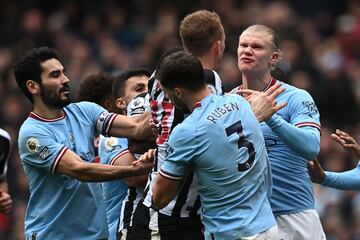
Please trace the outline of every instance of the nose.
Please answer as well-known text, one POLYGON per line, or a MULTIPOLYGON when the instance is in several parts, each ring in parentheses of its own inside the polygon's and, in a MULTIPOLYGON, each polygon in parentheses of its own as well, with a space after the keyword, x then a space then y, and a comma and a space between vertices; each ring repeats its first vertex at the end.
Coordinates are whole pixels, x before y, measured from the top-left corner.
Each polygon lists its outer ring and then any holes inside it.
POLYGON ((70 81, 68 77, 64 74, 63 75, 62 80, 62 84, 69 83, 70 81))
POLYGON ((252 50, 250 46, 248 46, 244 48, 243 52, 246 54, 252 54, 252 50))

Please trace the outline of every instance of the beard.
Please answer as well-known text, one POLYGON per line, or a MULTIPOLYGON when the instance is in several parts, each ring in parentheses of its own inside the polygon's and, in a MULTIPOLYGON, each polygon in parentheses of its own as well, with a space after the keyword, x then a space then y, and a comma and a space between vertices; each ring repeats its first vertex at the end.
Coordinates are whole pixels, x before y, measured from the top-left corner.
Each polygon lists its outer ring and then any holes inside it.
POLYGON ((41 86, 41 90, 40 95, 42 100, 46 105, 57 108, 62 108, 66 106, 71 103, 71 101, 70 97, 68 97, 65 99, 61 99, 61 93, 69 90, 69 86, 67 85, 63 86, 59 91, 60 92, 56 92, 48 89, 42 85, 41 86))

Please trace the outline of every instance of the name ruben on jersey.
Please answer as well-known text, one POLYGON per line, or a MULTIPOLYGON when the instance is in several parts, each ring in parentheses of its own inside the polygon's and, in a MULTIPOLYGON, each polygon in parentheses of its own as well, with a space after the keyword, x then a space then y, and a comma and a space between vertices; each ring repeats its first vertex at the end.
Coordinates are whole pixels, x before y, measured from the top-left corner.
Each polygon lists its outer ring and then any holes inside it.
POLYGON ((214 123, 224 115, 229 112, 236 110, 239 110, 239 107, 237 103, 235 102, 231 102, 228 104, 223 104, 223 107, 219 107, 217 108, 213 111, 207 116, 207 120, 208 120, 214 123))

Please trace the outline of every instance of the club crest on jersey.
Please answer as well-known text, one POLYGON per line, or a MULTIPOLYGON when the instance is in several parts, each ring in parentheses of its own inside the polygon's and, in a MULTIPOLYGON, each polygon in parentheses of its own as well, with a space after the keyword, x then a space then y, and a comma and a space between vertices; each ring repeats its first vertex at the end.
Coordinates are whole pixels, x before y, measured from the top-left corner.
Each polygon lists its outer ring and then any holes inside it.
POLYGON ((105 142, 105 149, 108 151, 112 151, 118 144, 118 139, 113 137, 109 137, 111 138, 107 138, 105 142))
POLYGON ((32 154, 34 154, 38 152, 40 147, 40 144, 37 138, 33 137, 31 137, 26 140, 26 147, 28 151, 32 154))
POLYGON ((213 85, 209 84, 207 84, 208 89, 209 89, 212 94, 217 94, 217 90, 216 89, 213 85))
POLYGON ((131 108, 139 108, 144 106, 145 102, 144 103, 144 98, 140 97, 139 98, 135 98, 132 102, 131 100, 130 107, 131 108))

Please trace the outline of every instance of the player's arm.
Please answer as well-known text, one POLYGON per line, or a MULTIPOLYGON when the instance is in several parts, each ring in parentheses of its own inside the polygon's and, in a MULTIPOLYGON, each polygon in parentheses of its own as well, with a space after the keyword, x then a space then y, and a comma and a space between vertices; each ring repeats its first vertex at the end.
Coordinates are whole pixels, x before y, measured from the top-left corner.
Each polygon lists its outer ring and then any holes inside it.
POLYGON ((289 148, 301 156, 306 159, 314 159, 318 154, 320 150, 320 139, 321 129, 319 121, 319 113, 315 104, 310 94, 303 90, 297 90, 289 99, 288 106, 286 110, 286 113, 289 119, 287 120, 275 113, 266 123, 283 141, 289 148))
POLYGON ((318 154, 320 150, 320 133, 318 129, 310 126, 300 128, 293 125, 287 122, 279 116, 275 114, 270 120, 266 121, 267 125, 285 142, 288 147, 301 156, 306 159, 314 159, 318 154))
POLYGON ((312 181, 316 183, 321 184, 325 186, 341 190, 345 190, 360 191, 360 164, 358 164, 356 168, 343 172, 334 172, 324 171, 316 159, 308 162, 308 171, 312 181))
POLYGON ((172 179, 165 177, 164 176, 164 175, 160 173, 157 177, 155 184, 152 186, 152 190, 153 196, 152 203, 154 207, 160 209, 165 207, 176 195, 178 191, 181 184, 181 179, 172 179))
MULTIPOLYGON (((127 152, 119 156, 114 160, 113 165, 118 166, 132 166, 132 163, 137 160, 131 152, 127 152)), ((123 180, 131 187, 144 187, 147 181, 148 174, 144 174, 144 175, 129 177, 124 178, 123 180)))
POLYGON ((107 181, 134 176, 142 175, 146 174, 150 172, 154 164, 147 162, 141 163, 135 166, 118 166, 103 164, 92 163, 88 163, 82 160, 77 154, 72 151, 68 149, 64 148, 62 153, 60 153, 58 161, 55 162, 54 173, 67 175, 75 178, 81 181, 91 181, 89 182, 107 181))
POLYGON ((130 118, 130 117, 125 116, 121 115, 117 115, 114 120, 108 132, 106 133, 110 136, 123 137, 131 138, 139 140, 147 139, 148 138, 152 135, 152 131, 150 123, 151 116, 149 112, 146 112, 138 116, 130 118))

